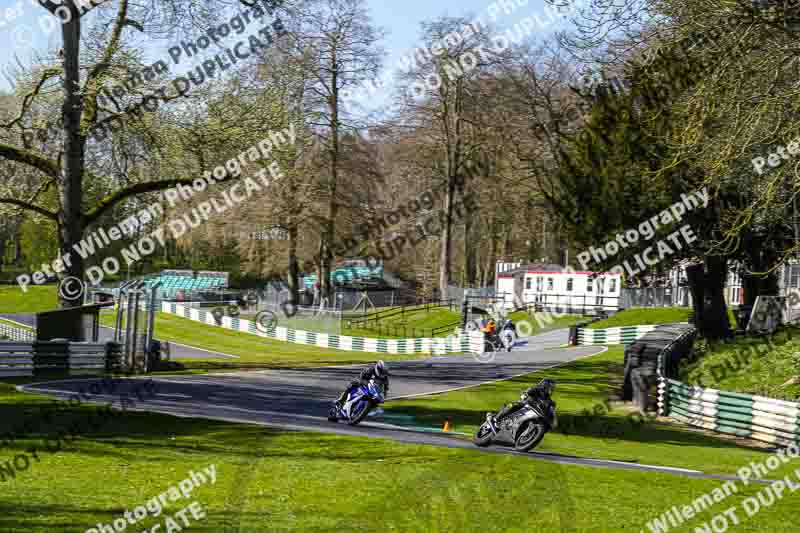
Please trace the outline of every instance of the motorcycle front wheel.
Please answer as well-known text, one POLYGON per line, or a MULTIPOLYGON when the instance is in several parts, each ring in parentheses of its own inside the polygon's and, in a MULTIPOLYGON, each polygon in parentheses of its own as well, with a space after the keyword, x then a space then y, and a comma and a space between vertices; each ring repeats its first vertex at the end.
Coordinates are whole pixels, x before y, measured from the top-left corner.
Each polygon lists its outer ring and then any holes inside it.
POLYGON ((354 426, 361 422, 365 418, 368 413, 370 409, 371 405, 370 401, 366 400, 362 400, 353 408, 352 415, 348 423, 349 425, 354 426))
POLYGON ((338 410, 336 406, 331 406, 331 407, 328 414, 328 421, 333 422, 337 422, 338 420, 338 410))
POLYGON ((540 443, 546 432, 545 427, 543 424, 532 421, 526 421, 521 428, 515 440, 515 448, 517 451, 526 452, 534 448, 540 443))
POLYGON ((474 442, 477 446, 482 447, 488 446, 492 442, 493 434, 488 423, 485 423, 478 429, 474 438, 474 442))

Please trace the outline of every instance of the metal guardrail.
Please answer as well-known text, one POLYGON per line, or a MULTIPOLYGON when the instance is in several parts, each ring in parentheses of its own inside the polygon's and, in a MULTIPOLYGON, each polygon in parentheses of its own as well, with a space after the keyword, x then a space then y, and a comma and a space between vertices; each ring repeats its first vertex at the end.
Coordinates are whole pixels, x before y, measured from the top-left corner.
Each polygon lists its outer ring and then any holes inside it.
POLYGON ((446 333, 451 333, 462 325, 460 320, 452 323, 434 328, 423 328, 412 326, 385 324, 377 324, 363 328, 376 333, 379 335, 418 338, 437 337, 441 334, 446 333))
POLYGON ((102 374, 114 368, 117 358, 115 354, 119 349, 118 345, 111 343, 60 342, 56 341, 34 342, 26 341, 0 341, 0 377, 32 376, 44 372, 62 372, 74 375, 87 374, 102 374))
MULTIPOLYGON (((399 316, 401 320, 404 319, 406 314, 418 313, 419 311, 427 312, 434 308, 447 307, 451 310, 457 309, 457 304, 455 300, 441 300, 417 304, 400 306, 395 308, 377 311, 365 315, 352 317, 347 319, 349 324, 354 327, 361 326, 367 329, 380 332, 379 329, 394 326, 402 328, 402 325, 392 325, 378 324, 378 322, 387 318, 399 316), (374 322, 374 326, 369 325, 374 322)), ((415 328, 419 331, 431 331, 455 327, 449 324, 438 328, 415 328)), ((412 331, 413 326, 405 326, 405 331, 412 331)))
POLYGON ((15 341, 34 341, 36 337, 35 333, 26 329, 15 327, 0 321, 0 339, 4 338, 15 341))
POLYGON ((697 330, 692 330, 682 334, 659 352, 656 368, 658 379, 657 403, 659 416, 666 416, 691 426, 780 446, 788 446, 800 442, 800 403, 685 384, 669 376, 677 375, 680 353, 686 350, 686 345, 693 342, 697 330))

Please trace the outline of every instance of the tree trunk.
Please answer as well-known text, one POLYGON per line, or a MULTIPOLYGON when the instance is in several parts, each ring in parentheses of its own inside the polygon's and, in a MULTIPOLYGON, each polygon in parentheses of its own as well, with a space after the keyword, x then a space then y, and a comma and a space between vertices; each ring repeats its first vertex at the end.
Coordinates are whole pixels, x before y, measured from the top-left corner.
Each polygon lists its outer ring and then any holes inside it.
POLYGON ((319 259, 317 265, 317 281, 314 290, 315 299, 314 304, 319 305, 323 298, 322 285, 323 276, 324 277, 330 278, 330 273, 326 267, 323 257, 326 252, 324 240, 324 233, 321 237, 319 248, 319 259))
POLYGON ((476 286, 477 280, 478 252, 478 247, 480 242, 479 225, 474 213, 467 211, 465 205, 463 208, 464 228, 464 256, 465 286, 470 287, 476 286))
POLYGON ((496 269, 495 266, 497 261, 498 243, 499 239, 493 234, 490 244, 490 250, 486 262, 486 270, 485 268, 486 278, 484 281, 484 286, 494 285, 495 281, 495 273, 496 269))
POLYGON ((686 266, 686 276, 692 298, 693 312, 693 316, 692 323, 699 329, 703 319, 704 301, 705 293, 704 295, 705 276, 702 262, 686 266))
POLYGON ((14 235, 14 245, 13 258, 10 265, 18 266, 22 259, 22 221, 16 228, 14 235))
POLYGON ((298 229, 296 223, 292 222, 289 226, 288 231, 289 236, 288 257, 288 275, 289 301, 295 305, 300 305, 299 298, 299 271, 297 259, 297 245, 298 229))
MULTIPOLYGON (((79 55, 80 45, 80 18, 78 10, 72 4, 66 4, 72 15, 68 22, 62 24, 63 45, 64 101, 62 107, 62 114, 64 125, 64 166, 62 170, 62 181, 60 189, 60 205, 58 225, 59 247, 62 256, 68 254, 71 260, 61 278, 73 277, 83 281, 83 259, 75 253, 72 246, 81 240, 85 229, 82 208, 82 181, 85 164, 85 147, 86 139, 80 129, 83 110, 83 102, 80 87, 79 55)), ((79 298, 68 300, 61 294, 60 298, 62 307, 72 307, 81 305, 83 299, 79 298)))
POLYGON ((329 196, 329 216, 326 222, 323 253, 321 260, 323 267, 327 274, 321 282, 321 293, 331 301, 333 293, 330 274, 334 259, 332 251, 335 237, 335 223, 338 212, 338 204, 336 198, 338 178, 339 148, 339 83, 337 50, 335 45, 332 49, 331 62, 331 92, 329 104, 331 113, 330 130, 331 128, 330 172, 328 192, 329 196))
POLYGON ((455 191, 455 181, 452 176, 448 176, 448 183, 447 192, 445 198, 445 212, 444 221, 441 238, 440 261, 439 290, 440 298, 445 298, 450 283, 451 267, 451 245, 452 229, 453 199, 455 191))
POLYGON ((508 224, 504 237, 503 254, 506 261, 512 261, 513 250, 512 237, 512 224, 508 224))
POLYGON ((719 256, 706 256, 706 281, 707 307, 704 311, 703 316, 704 326, 701 331, 707 340, 718 340, 728 338, 732 336, 726 303, 724 297, 724 287, 728 272, 726 258, 719 256))
MULTIPOLYGON (((779 290, 778 277, 774 271, 765 276, 757 276, 750 272, 764 272, 770 269, 779 258, 773 254, 766 252, 763 246, 763 238, 758 238, 748 231, 743 240, 743 246, 751 267, 749 271, 743 272, 741 277, 744 296, 742 304, 744 308, 750 311, 755 304, 756 298, 760 295, 777 295, 779 290)), ((750 319, 749 312, 744 323, 750 319)))

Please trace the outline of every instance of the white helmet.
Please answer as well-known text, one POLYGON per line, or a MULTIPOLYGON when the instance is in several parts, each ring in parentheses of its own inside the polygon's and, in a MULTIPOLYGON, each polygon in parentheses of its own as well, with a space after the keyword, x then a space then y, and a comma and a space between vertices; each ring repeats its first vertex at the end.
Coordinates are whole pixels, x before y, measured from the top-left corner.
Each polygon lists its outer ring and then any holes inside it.
POLYGON ((375 374, 380 377, 384 377, 388 376, 388 371, 385 364, 382 360, 380 360, 376 363, 375 368, 375 374))

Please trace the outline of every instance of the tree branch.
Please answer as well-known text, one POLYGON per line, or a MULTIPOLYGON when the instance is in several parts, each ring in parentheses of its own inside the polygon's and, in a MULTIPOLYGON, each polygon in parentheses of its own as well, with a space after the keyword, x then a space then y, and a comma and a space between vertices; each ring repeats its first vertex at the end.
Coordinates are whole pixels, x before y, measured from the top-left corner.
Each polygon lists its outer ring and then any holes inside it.
POLYGON ((57 222, 58 220, 58 214, 45 209, 22 200, 11 198, 0 198, 0 204, 8 204, 17 206, 27 210, 33 211, 39 214, 57 222))
MULTIPOLYGON (((88 211, 85 217, 86 224, 88 225, 94 222, 115 205, 128 197, 151 192, 156 192, 170 188, 180 184, 185 185, 191 185, 195 178, 176 178, 174 179, 138 183, 119 190, 102 199, 94 208, 88 211)), ((216 183, 225 183, 239 179, 228 176, 221 180, 216 183)))
POLYGON ((49 160, 30 151, 21 149, 8 145, 0 143, 0 157, 30 166, 39 170, 51 177, 56 178, 60 177, 60 172, 59 167, 56 162, 49 160))
POLYGON ((0 128, 6 129, 11 127, 20 122, 28 108, 40 91, 45 82, 54 76, 60 73, 62 69, 56 68, 44 69, 40 79, 36 84, 31 92, 28 93, 23 99, 22 105, 18 116, 10 122, 5 124, 0 124, 0 128))
POLYGON ((112 58, 119 48, 122 32, 126 24, 128 8, 128 0, 122 0, 119 9, 114 25, 111 36, 101 58, 94 66, 88 74, 85 86, 85 94, 84 105, 85 113, 83 121, 86 126, 93 124, 97 118, 97 96, 102 81, 103 75, 109 68, 112 58))

